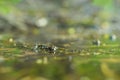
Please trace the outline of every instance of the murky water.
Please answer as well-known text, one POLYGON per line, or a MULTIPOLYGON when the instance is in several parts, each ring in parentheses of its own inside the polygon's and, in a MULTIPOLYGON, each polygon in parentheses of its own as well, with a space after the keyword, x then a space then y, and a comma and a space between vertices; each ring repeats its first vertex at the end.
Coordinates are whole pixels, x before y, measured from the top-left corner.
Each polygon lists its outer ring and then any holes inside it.
POLYGON ((97 39, 94 43, 92 39, 77 39, 79 38, 71 39, 56 39, 50 40, 50 42, 49 43, 35 42, 31 43, 15 41, 13 38, 10 38, 6 40, 1 40, 0 45, 0 80, 48 80, 120 80, 120 76, 119 78, 120 72, 120 52, 119 47, 120 49, 119 43, 119 39, 115 40, 116 41, 106 39, 108 40, 103 39, 99 40, 99 44, 97 39))
POLYGON ((120 76, 120 61, 119 57, 108 57, 104 58, 100 57, 87 56, 69 55, 65 56, 65 55, 58 56, 52 55, 46 55, 42 56, 32 56, 34 57, 29 56, 22 58, 16 59, 12 58, 8 60, 2 57, 0 57, 0 76, 1 80, 37 80, 118 80, 120 79, 119 74, 120 76))
POLYGON ((22 47, 24 46, 20 45, 22 46, 17 49, 22 49, 23 51, 16 50, 15 48, 11 48, 1 49, 0 55, 0 79, 3 80, 45 80, 118 80, 120 79, 119 74, 120 76, 120 62, 119 55, 113 50, 119 47, 110 47, 106 46, 102 47, 91 46, 87 47, 83 47, 80 49, 75 50, 70 48, 59 48, 54 52, 49 52, 45 50, 37 52, 34 51, 34 49, 28 48, 27 48, 23 50, 22 47), (113 53, 111 52, 109 51, 113 51, 113 53), (106 50, 103 49, 106 48, 106 50))

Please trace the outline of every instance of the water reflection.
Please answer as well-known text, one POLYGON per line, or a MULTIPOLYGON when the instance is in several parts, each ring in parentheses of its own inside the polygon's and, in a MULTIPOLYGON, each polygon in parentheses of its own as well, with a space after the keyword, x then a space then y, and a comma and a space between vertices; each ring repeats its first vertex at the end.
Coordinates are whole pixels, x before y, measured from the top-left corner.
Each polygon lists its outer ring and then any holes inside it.
POLYGON ((5 60, 4 62, 0 63, 0 79, 3 80, 8 80, 9 77, 9 80, 118 80, 120 79, 119 74, 120 76, 120 61, 119 57, 117 58, 96 58, 81 56, 74 56, 68 55, 70 56, 39 56, 35 57, 32 59, 29 57, 23 60, 18 60, 12 59, 11 61, 9 60, 5 60))

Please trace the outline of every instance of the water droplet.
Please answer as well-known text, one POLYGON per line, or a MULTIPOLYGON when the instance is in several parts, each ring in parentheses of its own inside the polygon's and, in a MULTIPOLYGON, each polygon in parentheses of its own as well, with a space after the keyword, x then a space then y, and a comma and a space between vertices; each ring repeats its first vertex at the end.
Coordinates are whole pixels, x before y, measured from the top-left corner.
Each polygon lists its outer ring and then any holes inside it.
POLYGON ((42 59, 37 59, 36 62, 37 64, 41 64, 43 62, 42 59))
POLYGON ((43 27, 47 26, 48 22, 49 21, 45 18, 41 18, 36 21, 36 25, 39 27, 43 27))
POLYGON ((117 37, 115 36, 117 35, 112 34, 114 35, 110 35, 110 40, 115 41, 117 37))
POLYGON ((13 38, 10 38, 9 41, 11 43, 14 41, 13 38))
POLYGON ((100 46, 101 42, 100 40, 94 40, 93 42, 93 46, 94 45, 100 46))

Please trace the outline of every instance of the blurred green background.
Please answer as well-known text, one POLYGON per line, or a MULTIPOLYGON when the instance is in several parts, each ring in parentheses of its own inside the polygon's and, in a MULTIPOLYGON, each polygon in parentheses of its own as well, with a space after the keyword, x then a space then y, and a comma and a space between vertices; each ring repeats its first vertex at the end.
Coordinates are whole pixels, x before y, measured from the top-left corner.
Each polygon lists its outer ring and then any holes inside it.
POLYGON ((120 49, 120 18, 119 13, 120 15, 120 0, 0 0, 0 80, 120 80, 120 49))

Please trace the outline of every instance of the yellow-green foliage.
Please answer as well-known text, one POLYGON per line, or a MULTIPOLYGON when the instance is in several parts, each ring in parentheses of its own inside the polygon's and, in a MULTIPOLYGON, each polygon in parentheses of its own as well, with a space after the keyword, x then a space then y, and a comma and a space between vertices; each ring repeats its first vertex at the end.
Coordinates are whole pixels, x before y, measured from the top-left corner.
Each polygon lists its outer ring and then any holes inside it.
POLYGON ((12 9, 12 6, 18 3, 20 0, 0 0, 0 13, 5 14, 9 13, 12 9))
POLYGON ((111 10, 109 9, 113 8, 113 0, 93 0, 93 4, 104 8, 105 9, 111 10))

